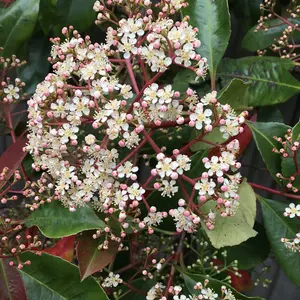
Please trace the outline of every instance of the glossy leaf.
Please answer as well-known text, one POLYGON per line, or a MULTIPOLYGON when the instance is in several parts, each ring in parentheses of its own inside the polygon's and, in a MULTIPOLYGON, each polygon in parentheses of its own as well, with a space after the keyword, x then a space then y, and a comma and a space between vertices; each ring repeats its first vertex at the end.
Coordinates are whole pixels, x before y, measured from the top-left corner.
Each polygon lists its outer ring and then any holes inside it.
POLYGON ((50 54, 50 50, 51 46, 49 41, 47 37, 41 36, 36 36, 29 41, 29 52, 28 63, 23 66, 22 68, 17 70, 19 76, 26 84, 23 90, 27 93, 34 93, 36 88, 37 84, 44 80, 45 76, 46 76, 50 69, 50 64, 47 59, 50 54))
POLYGON ((185 272, 179 269, 183 275, 184 280, 186 286, 190 293, 191 294, 195 294, 200 293, 200 291, 196 291, 195 292, 194 287, 197 282, 201 282, 204 286, 204 281, 208 279, 209 280, 208 287, 212 289, 219 295, 221 295, 221 287, 224 286, 228 289, 230 289, 235 297, 240 300, 263 300, 263 298, 257 297, 248 297, 238 292, 232 287, 228 284, 213 278, 205 276, 206 275, 197 274, 193 274, 185 272))
POLYGON ((244 242, 239 245, 225 248, 227 251, 227 257, 226 255, 227 262, 232 262, 230 261, 238 260, 239 269, 244 270, 253 268, 257 265, 262 262, 268 257, 270 250, 270 246, 263 226, 259 223, 255 223, 254 228, 258 233, 255 237, 250 238, 244 242))
POLYGON ((75 236, 73 235, 71 236, 62 238, 53 246, 42 250, 42 252, 46 253, 63 258, 63 259, 68 261, 71 262, 73 261, 74 253, 75 236))
POLYGON ((191 168, 189 171, 185 172, 185 175, 191 178, 193 178, 200 177, 202 174, 206 169, 203 164, 202 159, 205 157, 207 157, 208 151, 199 151, 190 157, 191 161, 191 168))
POLYGON ((99 239, 93 239, 91 232, 87 232, 80 236, 79 239, 76 250, 79 268, 81 280, 83 280, 94 273, 100 271, 105 267, 112 262, 118 251, 118 243, 110 241, 108 245, 108 249, 104 250, 98 250, 99 243, 99 239))
POLYGON ((56 26, 55 27, 56 34, 60 34, 62 27, 66 26, 73 25, 76 30, 81 31, 85 31, 92 26, 96 18, 96 12, 93 10, 94 0, 85 0, 84 2, 81 0, 57 0, 57 16, 55 22, 56 26))
POLYGON ((53 29, 55 18, 56 20, 57 6, 57 0, 40 0, 40 2, 39 21, 40 25, 43 31, 45 36, 48 36, 53 29))
POLYGON ((294 66, 293 62, 275 57, 245 57, 238 59, 224 59, 220 65, 218 73, 222 80, 222 85, 227 85, 234 78, 240 79, 251 84, 244 96, 248 99, 248 106, 267 106, 285 102, 291 97, 300 91, 300 83, 290 74, 289 70, 294 66))
POLYGON ((288 204, 267 199, 260 197, 259 198, 262 208, 264 223, 271 246, 278 261, 285 272, 290 279, 296 284, 300 287, 300 279, 299 275, 300 263, 300 258, 299 253, 290 251, 285 247, 284 243, 281 242, 281 238, 295 238, 296 233, 298 233, 300 226, 300 221, 296 219, 292 219, 283 216, 284 211, 288 204))
POLYGON ((4 47, 3 56, 11 56, 12 54, 16 54, 19 49, 31 36, 37 21, 39 9, 39 0, 17 0, 7 8, 2 10, 0 13, 0 46, 4 47))
POLYGON ((10 259, 5 258, 7 259, 0 258, 0 299, 3 300, 26 300, 28 299, 26 293, 24 284, 20 275, 18 271, 15 267, 10 266, 9 263, 10 259))
POLYGON ((251 85, 248 81, 248 83, 236 78, 234 78, 225 88, 221 90, 218 96, 218 101, 222 104, 228 104, 236 111, 242 111, 247 110, 249 109, 247 95, 249 86, 251 85))
MULTIPOLYGON (((22 137, 17 139, 16 143, 12 143, 0 157, 0 173, 5 167, 9 168, 8 172, 6 174, 6 179, 9 179, 19 167, 27 153, 23 151, 23 147, 25 147, 28 140, 29 139, 25 138, 22 137)), ((5 182, 4 180, 2 183, 0 181, 0 188, 4 186, 5 182)))
POLYGON ((208 64, 211 75, 214 79, 218 65, 222 58, 228 45, 230 34, 230 17, 227 0, 220 0, 216 1, 206 0, 195 0, 189 2, 189 6, 183 10, 184 14, 189 16, 191 25, 198 28, 198 37, 201 42, 201 46, 196 51, 208 59, 208 64))
POLYGON ((272 122, 263 123, 259 122, 253 123, 249 122, 247 123, 251 130, 256 144, 259 151, 270 173, 273 177, 278 183, 280 182, 276 176, 276 174, 281 172, 281 154, 273 152, 273 148, 279 149, 280 145, 273 137, 275 136, 279 137, 283 137, 284 135, 290 127, 284 124, 272 122))
POLYGON ((92 208, 87 205, 83 207, 79 208, 74 212, 70 212, 67 208, 63 207, 62 204, 57 201, 53 201, 50 203, 44 204, 37 210, 32 213, 28 218, 25 223, 27 227, 35 226, 39 227, 40 231, 46 236, 52 238, 58 238, 73 235, 86 230, 104 228, 105 226, 104 222, 98 218, 92 208))
POLYGON ((183 95, 187 94, 186 93, 186 90, 191 86, 189 85, 197 84, 197 82, 195 82, 196 77, 195 72, 189 69, 180 69, 179 72, 177 72, 173 80, 172 86, 173 90, 178 91, 183 95))
POLYGON ((21 255, 21 259, 24 261, 30 260, 32 265, 26 266, 20 271, 26 287, 26 291, 29 299, 58 300, 66 299, 71 300, 107 300, 108 298, 103 290, 99 285, 92 277, 88 278, 83 282, 80 282, 79 270, 76 266, 58 257, 44 253, 40 256, 28 252, 21 255))
MULTIPOLYGON (((247 49, 251 51, 262 50, 269 47, 275 43, 275 39, 279 39, 282 35, 282 33, 289 25, 285 24, 279 19, 272 19, 274 20, 269 20, 265 22, 265 26, 269 29, 267 31, 261 30, 255 32, 257 25, 253 26, 247 33, 244 38, 242 42, 242 46, 247 49)), ((288 18, 291 23, 300 25, 299 19, 288 18)), ((298 40, 300 37, 300 33, 295 30, 293 36, 293 38, 298 40)))
MULTIPOLYGON (((247 240, 252 237, 256 236, 257 232, 253 228, 255 220, 256 212, 256 197, 250 185, 245 181, 240 185, 238 192, 240 199, 240 204, 235 215, 230 217, 221 217, 219 213, 216 217, 215 227, 214 230, 208 230, 204 224, 203 227, 213 246, 218 249, 219 248, 227 246, 232 246, 237 245, 247 240)), ((207 213, 216 205, 214 201, 210 201, 203 206, 203 211, 207 213)))

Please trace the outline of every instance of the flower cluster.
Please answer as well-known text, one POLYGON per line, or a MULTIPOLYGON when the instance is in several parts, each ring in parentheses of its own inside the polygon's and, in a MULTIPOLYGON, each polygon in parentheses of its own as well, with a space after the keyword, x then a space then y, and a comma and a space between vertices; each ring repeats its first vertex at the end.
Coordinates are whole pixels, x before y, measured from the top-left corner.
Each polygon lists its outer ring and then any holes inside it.
MULTIPOLYGON (((190 87, 182 94, 170 85, 160 81, 162 74, 174 65, 189 69, 195 73, 195 77, 204 77, 206 72, 206 59, 195 52, 200 45, 196 30, 186 20, 174 22, 167 14, 186 5, 184 1, 165 1, 156 17, 149 1, 139 1, 132 8, 139 12, 117 21, 106 11, 111 4, 124 5, 123 1, 110 1, 106 7, 97 1, 93 9, 99 12, 98 19, 113 22, 117 26, 107 28, 106 44, 92 43, 89 36, 83 37, 71 27, 61 30, 66 38, 62 42, 59 37, 51 39, 53 43, 50 60, 53 66, 53 73, 48 74, 43 82, 38 85, 34 95, 29 101, 28 144, 26 148, 34 158, 33 169, 46 171, 53 181, 48 187, 55 200, 60 200, 71 212, 91 201, 95 209, 118 222, 123 238, 126 233, 147 227, 149 233, 153 233, 153 227, 158 226, 169 216, 173 219, 178 232, 185 231, 190 233, 196 230, 202 220, 209 229, 213 229, 217 211, 223 217, 234 215, 237 209, 239 197, 237 192, 241 178, 241 174, 236 172, 241 165, 237 161, 239 142, 233 139, 223 145, 215 144, 221 154, 202 158, 205 171, 194 176, 190 175, 193 165, 189 150, 194 143, 206 142, 205 135, 217 130, 226 140, 242 132, 246 112, 236 115, 229 105, 220 104, 217 99, 215 90, 200 98, 190 87), (187 129, 193 138, 187 139, 183 147, 158 146, 162 128, 170 135, 175 130, 187 129), (176 204, 168 212, 148 202, 148 196, 152 192, 176 204), (144 160, 153 166, 147 180, 143 181, 140 175, 144 160), (206 215, 201 212, 201 206, 208 201, 214 201, 215 207, 206 215)), ((47 203, 48 199, 38 198, 39 203, 47 203)), ((106 232, 110 232, 109 225, 106 232)))
MULTIPOLYGON (((208 286, 210 280, 206 279, 203 284, 200 282, 195 282, 194 289, 193 293, 187 296, 182 293, 182 287, 178 285, 179 286, 171 286, 169 289, 169 293, 173 295, 173 300, 196 300, 200 299, 215 300, 237 300, 231 290, 224 286, 221 287, 221 291, 220 295, 208 286)), ((158 283, 150 289, 147 295, 146 300, 166 300, 162 293, 164 286, 160 283, 158 283)))

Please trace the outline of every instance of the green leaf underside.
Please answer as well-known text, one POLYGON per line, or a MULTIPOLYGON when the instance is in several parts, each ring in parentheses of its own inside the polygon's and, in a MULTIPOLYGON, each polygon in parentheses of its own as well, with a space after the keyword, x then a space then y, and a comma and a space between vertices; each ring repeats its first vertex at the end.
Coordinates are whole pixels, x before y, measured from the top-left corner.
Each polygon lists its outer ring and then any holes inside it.
POLYGON ((274 57, 246 57, 238 59, 230 59, 228 58, 224 59, 220 65, 217 75, 221 77, 222 81, 222 84, 227 85, 235 77, 251 84, 244 96, 248 99, 249 106, 267 106, 285 102, 291 97, 300 91, 300 83, 290 74, 289 70, 294 66, 293 62, 274 57))
POLYGON ((26 41, 31 37, 33 31, 38 17, 39 7, 39 0, 18 0, 13 3, 7 8, 0 11, 0 46, 4 47, 3 56, 10 56, 13 54, 17 54, 17 52, 24 43, 26 41))
POLYGON ((281 154, 272 152, 273 148, 279 149, 280 145, 273 137, 275 136, 279 137, 283 137, 284 135, 290 127, 284 124, 273 122, 258 122, 254 123, 248 122, 247 123, 252 132, 255 142, 260 153, 270 173, 277 182, 280 183, 280 180, 276 176, 276 174, 281 172, 281 154))
POLYGON ((98 218, 92 208, 87 205, 83 207, 78 208, 75 212, 71 212, 66 208, 61 205, 58 201, 52 201, 51 203, 47 203, 42 206, 37 210, 32 213, 26 221, 26 226, 30 227, 34 226, 38 226, 42 233, 46 236, 52 238, 58 238, 73 235, 86 230, 104 228, 105 226, 104 222, 98 218))
MULTIPOLYGON (((257 29, 257 25, 253 26, 247 33, 243 39, 242 44, 243 47, 251 51, 261 50, 271 46, 275 42, 274 39, 279 39, 282 35, 283 30, 287 28, 290 25, 285 24, 284 25, 280 19, 275 19, 266 21, 266 27, 270 27, 268 31, 260 30, 257 32, 253 32, 257 29)), ((300 24, 300 20, 298 19, 288 18, 289 21, 294 24, 300 24)), ((293 38, 299 40, 300 34, 298 31, 294 31, 293 38)))
POLYGON ((31 262, 31 266, 26 266, 20 271, 26 287, 26 291, 29 299, 56 300, 79 300, 83 299, 88 300, 107 300, 108 298, 103 290, 95 280, 91 277, 87 278, 84 282, 80 282, 79 271, 76 266, 60 258, 44 253, 40 256, 27 252, 20 256, 23 261, 30 260, 31 262))
POLYGON ((248 297, 238 292, 228 284, 218 280, 210 277, 206 277, 205 275, 188 273, 178 268, 177 270, 181 272, 183 275, 184 280, 187 288, 189 290, 190 294, 197 294, 197 291, 194 290, 194 287, 197 282, 201 282, 204 286, 204 282, 207 278, 209 280, 208 287, 214 290, 219 295, 221 295, 221 287, 224 286, 228 289, 230 289, 236 298, 236 299, 243 300, 263 300, 263 298, 257 297, 248 297))
POLYGON ((228 45, 230 34, 230 17, 227 0, 220 0, 216 1, 208 0, 195 0, 189 2, 189 6, 183 10, 184 15, 190 16, 190 23, 193 27, 197 27, 199 29, 198 33, 198 37, 201 42, 201 46, 196 51, 203 56, 207 58, 211 76, 215 77, 217 67, 223 56, 228 45))
POLYGON ((262 197, 258 197, 261 203, 264 222, 269 241, 277 259, 283 269, 287 275, 296 285, 300 286, 300 279, 299 275, 300 263, 300 258, 299 253, 292 252, 285 247, 284 243, 281 242, 281 238, 294 238, 300 227, 300 220, 292 219, 283 216, 284 211, 288 204, 279 202, 272 200, 266 199, 262 197))
MULTIPOLYGON (((213 246, 218 249, 227 246, 232 246, 237 245, 247 240, 252 237, 256 236, 257 232, 253 228, 255 220, 256 212, 256 197, 250 185, 245 181, 241 183, 239 188, 238 193, 240 197, 240 204, 236 213, 234 216, 223 218, 218 213, 216 217, 215 228, 209 231, 203 223, 203 227, 213 246)), ((216 205, 214 201, 210 201, 203 206, 203 211, 206 213, 216 205)))

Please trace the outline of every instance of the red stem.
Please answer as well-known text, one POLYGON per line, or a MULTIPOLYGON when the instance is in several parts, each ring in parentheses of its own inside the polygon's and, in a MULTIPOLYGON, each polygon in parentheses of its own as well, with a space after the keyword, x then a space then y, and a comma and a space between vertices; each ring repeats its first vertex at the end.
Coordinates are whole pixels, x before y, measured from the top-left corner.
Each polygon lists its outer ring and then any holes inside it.
POLYGON ((262 190, 275 194, 290 198, 298 200, 300 200, 300 196, 295 195, 287 193, 286 193, 279 191, 266 187, 260 185, 255 183, 248 182, 250 186, 252 186, 254 188, 262 190))
POLYGON ((130 59, 126 59, 126 65, 129 77, 132 84, 134 90, 137 95, 140 93, 135 77, 132 66, 130 59))

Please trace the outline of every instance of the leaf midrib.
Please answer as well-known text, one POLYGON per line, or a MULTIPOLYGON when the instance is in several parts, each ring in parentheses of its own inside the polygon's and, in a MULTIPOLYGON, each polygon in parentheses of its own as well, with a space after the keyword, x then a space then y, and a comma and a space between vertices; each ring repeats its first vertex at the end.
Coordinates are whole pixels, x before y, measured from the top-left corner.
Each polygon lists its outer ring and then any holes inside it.
POLYGON ((60 294, 48 286, 46 285, 35 277, 26 272, 25 272, 21 270, 19 271, 24 274, 25 274, 31 278, 42 286, 51 291, 55 294, 57 295, 63 299, 67 300, 71 300, 71 298, 67 298, 64 296, 60 294))
POLYGON ((3 260, 4 259, 0 258, 0 274, 2 274, 4 281, 5 287, 6 285, 7 294, 10 300, 14 300, 13 299, 11 292, 9 288, 8 280, 6 274, 3 262, 3 260))
POLYGON ((225 73, 218 73, 217 75, 226 77, 237 78, 248 79, 253 81, 257 81, 267 83, 271 83, 275 84, 279 86, 283 86, 291 88, 298 90, 300 90, 300 84, 299 86, 293 85, 288 84, 279 82, 277 81, 273 81, 257 77, 253 77, 244 75, 231 74, 225 73))

